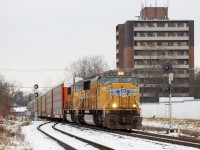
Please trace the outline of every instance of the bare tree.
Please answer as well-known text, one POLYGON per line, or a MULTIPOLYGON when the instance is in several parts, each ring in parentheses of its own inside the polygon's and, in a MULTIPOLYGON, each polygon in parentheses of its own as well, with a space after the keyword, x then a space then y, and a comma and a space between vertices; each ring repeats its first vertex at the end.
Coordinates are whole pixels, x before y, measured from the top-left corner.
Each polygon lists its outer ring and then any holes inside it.
POLYGON ((107 61, 106 63, 102 56, 96 55, 98 56, 88 57, 88 56, 81 58, 76 61, 73 62, 68 69, 68 71, 70 71, 73 75, 74 76, 80 77, 84 79, 95 76, 109 69, 108 68, 107 61))
POLYGON ((0 75, 0 113, 3 114, 8 114, 10 110, 12 102, 12 100, 15 92, 14 88, 16 87, 14 85, 9 83, 6 81, 5 80, 3 77, 3 76, 0 75))
POLYGON ((194 81, 191 86, 193 95, 195 98, 200 98, 200 69, 194 69, 194 81))
MULTIPOLYGON (((142 56, 143 58, 139 63, 145 67, 141 69, 133 69, 137 72, 134 72, 139 75, 140 79, 141 86, 140 91, 141 89, 141 101, 144 102, 144 93, 152 94, 151 95, 151 97, 156 98, 158 98, 159 93, 161 93, 161 86, 163 82, 161 72, 161 65, 165 59, 163 55, 163 49, 159 47, 156 47, 156 50, 155 48, 150 46, 151 47, 145 47, 143 51, 140 51, 139 56, 142 56)), ((150 101, 150 100, 151 99, 147 100, 150 101)), ((157 99, 153 100, 155 101, 157 99)))

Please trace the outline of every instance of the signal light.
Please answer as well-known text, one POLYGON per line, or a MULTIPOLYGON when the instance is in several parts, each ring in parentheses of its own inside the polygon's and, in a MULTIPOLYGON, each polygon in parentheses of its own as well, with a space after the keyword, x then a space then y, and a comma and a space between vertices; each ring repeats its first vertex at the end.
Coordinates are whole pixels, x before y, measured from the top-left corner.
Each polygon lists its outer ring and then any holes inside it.
POLYGON ((171 64, 170 63, 166 63, 162 65, 162 72, 163 74, 167 74, 172 73, 172 71, 173 69, 171 64))
POLYGON ((164 91, 162 92, 168 93, 172 93, 173 89, 174 90, 172 85, 170 84, 166 84, 168 85, 163 85, 162 90, 164 91))
POLYGON ((38 84, 35 84, 34 87, 34 89, 38 89, 39 85, 38 87, 38 84))
POLYGON ((35 95, 36 98, 40 95, 36 92, 35 95))

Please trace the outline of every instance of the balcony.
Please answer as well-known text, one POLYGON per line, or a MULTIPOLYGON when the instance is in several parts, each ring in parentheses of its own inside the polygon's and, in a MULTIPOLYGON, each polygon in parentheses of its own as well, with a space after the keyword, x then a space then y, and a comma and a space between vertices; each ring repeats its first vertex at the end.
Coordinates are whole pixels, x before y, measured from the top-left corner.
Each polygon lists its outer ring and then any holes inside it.
POLYGON ((134 59, 138 60, 139 59, 189 59, 189 56, 188 55, 182 56, 184 55, 171 55, 161 56, 157 55, 147 56, 140 56, 136 55, 135 54, 134 59))
POLYGON ((134 27, 134 31, 188 31, 189 29, 189 27, 134 27))
POLYGON ((134 46, 134 50, 147 50, 145 49, 152 50, 188 50, 189 48, 189 46, 134 46))
MULTIPOLYGON (((161 68, 161 65, 134 65, 134 69, 146 69, 157 68, 161 68)), ((189 67, 189 65, 173 65, 173 68, 177 68, 188 69, 189 67)))
POLYGON ((134 41, 173 41, 171 40, 175 41, 173 40, 178 41, 184 41, 189 40, 189 37, 187 36, 146 36, 142 37, 134 37, 134 41))
MULTIPOLYGON (((172 93, 172 96, 175 97, 188 97, 189 95, 189 93, 172 93)), ((156 95, 153 93, 149 93, 145 92, 144 94, 143 92, 143 97, 153 97, 156 95)), ((163 94, 161 93, 158 94, 159 97, 163 97, 163 94)), ((142 96, 141 94, 140 96, 142 96)))
POLYGON ((186 74, 174 74, 174 78, 189 78, 189 74, 188 73, 186 74))
POLYGON ((134 65, 134 69, 143 69, 156 68, 161 68, 161 65, 152 65, 154 66, 150 65, 134 65))
POLYGON ((186 68, 189 68, 189 65, 173 65, 173 68, 184 68, 182 69, 186 68))
MULTIPOLYGON (((162 89, 163 84, 146 84, 145 87, 153 87, 151 88, 157 87, 161 87, 162 89)), ((181 84, 176 84, 172 86, 174 87, 189 87, 189 83, 185 83, 181 84)), ((139 84, 140 87, 144 87, 144 84, 139 84)))

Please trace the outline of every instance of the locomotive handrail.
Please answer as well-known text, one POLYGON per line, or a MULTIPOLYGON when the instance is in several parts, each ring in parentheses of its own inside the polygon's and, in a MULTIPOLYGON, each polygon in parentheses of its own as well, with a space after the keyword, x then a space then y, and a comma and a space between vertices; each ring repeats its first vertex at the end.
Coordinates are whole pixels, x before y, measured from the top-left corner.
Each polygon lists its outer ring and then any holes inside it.
POLYGON ((140 103, 136 100, 135 100, 139 107, 140 107, 140 103))
POLYGON ((105 119, 105 110, 108 105, 112 99, 112 91, 111 93, 112 89, 113 88, 110 88, 110 92, 108 93, 110 93, 110 97, 106 104, 103 106, 103 115, 105 119))
POLYGON ((111 87, 110 89, 110 93, 109 91, 110 95, 110 98, 103 107, 103 110, 104 108, 105 110, 108 105, 110 101, 111 99, 112 101, 112 91, 111 93, 112 89, 111 87))

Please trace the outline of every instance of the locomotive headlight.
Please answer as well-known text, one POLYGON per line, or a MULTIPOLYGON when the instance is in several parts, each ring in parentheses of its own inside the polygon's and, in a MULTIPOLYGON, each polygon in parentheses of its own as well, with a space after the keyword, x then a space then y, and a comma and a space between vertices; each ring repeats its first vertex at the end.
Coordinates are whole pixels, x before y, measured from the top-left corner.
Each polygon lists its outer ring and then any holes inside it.
POLYGON ((115 104, 114 102, 112 105, 113 108, 116 108, 117 106, 116 102, 115 104))
POLYGON ((136 104, 133 104, 133 108, 137 107, 136 106, 136 104))
POLYGON ((118 72, 118 75, 124 75, 124 72, 118 72))

